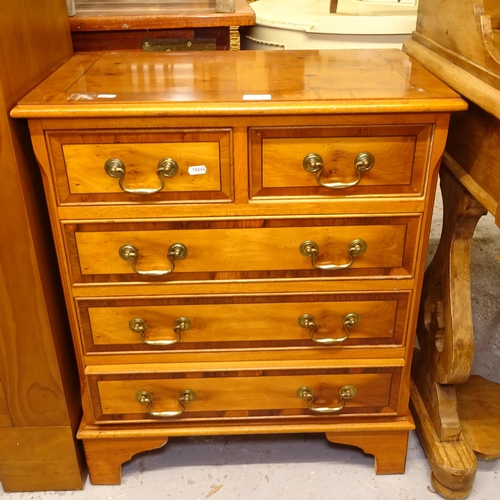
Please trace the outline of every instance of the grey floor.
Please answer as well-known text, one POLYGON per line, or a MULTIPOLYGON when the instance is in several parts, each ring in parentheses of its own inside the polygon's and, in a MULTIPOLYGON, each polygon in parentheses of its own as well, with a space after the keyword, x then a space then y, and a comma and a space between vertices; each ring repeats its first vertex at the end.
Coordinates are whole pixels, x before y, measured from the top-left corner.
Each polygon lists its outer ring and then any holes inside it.
MULTIPOLYGON (((413 431, 410 437, 406 473, 402 475, 376 476, 373 469, 373 458, 356 448, 331 444, 321 435, 246 436, 185 438, 172 439, 164 448, 139 455, 123 466, 123 480, 121 486, 92 486, 87 482, 82 492, 0 493, 10 500, 34 500, 66 496, 73 499, 114 500, 122 499, 181 500, 291 499, 402 500, 439 499, 430 484, 430 468, 417 436, 413 431)), ((496 259, 500 248, 500 230, 495 226, 492 216, 482 217, 475 234, 471 258, 474 325, 476 335, 474 372, 500 384, 500 285, 500 262, 496 259)), ((480 461, 470 500, 498 500, 500 496, 500 460, 490 462, 480 461)), ((430 255, 435 247, 440 234, 441 204, 438 196, 431 238, 430 255)))

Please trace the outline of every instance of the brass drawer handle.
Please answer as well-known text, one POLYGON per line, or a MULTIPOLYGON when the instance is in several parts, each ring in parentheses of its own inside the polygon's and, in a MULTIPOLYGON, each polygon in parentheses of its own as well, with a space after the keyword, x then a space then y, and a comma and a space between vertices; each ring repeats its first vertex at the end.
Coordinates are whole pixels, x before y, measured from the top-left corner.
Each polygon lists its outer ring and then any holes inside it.
POLYGON ((320 179, 324 169, 324 163, 322 157, 318 154, 314 153, 310 153, 303 158, 303 167, 307 172, 316 173, 316 182, 321 186, 332 189, 342 189, 352 187, 356 185, 361 181, 362 173, 369 170, 374 166, 375 160, 374 156, 368 152, 362 152, 357 155, 354 161, 354 168, 358 178, 354 181, 347 183, 338 182, 330 183, 325 183, 320 179))
POLYGON ((195 400, 196 396, 195 392, 189 389, 181 391, 178 400, 181 409, 177 411, 154 411, 151 409, 153 404, 153 397, 150 392, 144 391, 139 391, 136 395, 136 401, 143 405, 147 405, 146 411, 151 415, 157 417, 167 418, 174 417, 181 415, 185 410, 185 404, 193 402, 195 400))
POLYGON ((313 266, 318 269, 327 270, 335 270, 348 268, 353 264, 354 258, 363 255, 367 249, 367 245, 365 241, 361 239, 356 239, 351 241, 348 247, 348 255, 350 259, 349 263, 339 265, 335 264, 316 264, 316 260, 319 254, 319 248, 317 243, 311 240, 307 240, 301 243, 300 247, 300 251, 303 256, 311 258, 313 266))
POLYGON ((134 318, 129 323, 130 330, 141 335, 141 339, 145 344, 152 345, 166 346, 174 344, 181 340, 181 332, 185 332, 191 328, 191 322, 189 318, 183 317, 179 317, 174 322, 173 330, 176 336, 174 339, 150 340, 146 339, 147 327, 147 322, 141 318, 134 318))
POLYGON ((339 392, 341 403, 338 407, 313 407, 314 396, 313 389, 307 386, 300 387, 297 391, 297 396, 302 399, 308 400, 308 408, 312 411, 316 413, 323 413, 321 414, 340 412, 345 406, 345 400, 353 398, 356 394, 357 390, 354 386, 346 385, 341 388, 339 392))
POLYGON ((104 167, 106 174, 113 178, 118 178, 120 188, 125 192, 135 194, 153 194, 162 190, 165 185, 165 178, 169 178, 175 176, 179 170, 177 162, 171 158, 163 158, 158 163, 156 173, 160 181, 160 187, 156 188, 144 188, 132 189, 126 188, 123 184, 126 172, 126 167, 123 161, 118 158, 110 158, 105 163, 104 167))
POLYGON ((123 245, 119 250, 119 254, 122 259, 128 262, 131 262, 133 271, 141 275, 154 276, 160 276, 168 274, 174 271, 175 267, 174 260, 182 260, 187 257, 188 253, 187 247, 181 243, 174 243, 169 248, 167 255, 167 257, 171 264, 171 268, 166 270, 147 270, 145 271, 137 269, 136 265, 139 255, 138 249, 135 246, 128 244, 123 245))
POLYGON ((333 344, 342 342, 348 339, 350 332, 349 328, 357 326, 360 321, 359 315, 355 313, 348 313, 343 317, 342 322, 345 334, 342 338, 316 338, 314 334, 316 333, 317 327, 314 316, 305 312, 298 319, 299 325, 303 328, 310 328, 310 337, 314 342, 322 344, 333 344))

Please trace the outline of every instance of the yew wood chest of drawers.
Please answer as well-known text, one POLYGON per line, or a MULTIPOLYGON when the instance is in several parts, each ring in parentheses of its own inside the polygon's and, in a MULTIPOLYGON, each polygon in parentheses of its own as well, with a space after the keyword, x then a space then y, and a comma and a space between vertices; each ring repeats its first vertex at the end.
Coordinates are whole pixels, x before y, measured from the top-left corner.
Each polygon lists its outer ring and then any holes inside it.
POLYGON ((46 192, 80 372, 84 413, 78 437, 83 440, 93 483, 119 483, 122 464, 136 453, 163 445, 170 436, 253 433, 324 432, 331 442, 355 445, 374 455, 377 473, 404 472, 408 432, 413 428, 409 407, 410 364, 438 167, 445 143, 450 112, 466 108, 460 98, 399 50, 213 53, 78 53, 16 106, 12 115, 28 121, 46 192))

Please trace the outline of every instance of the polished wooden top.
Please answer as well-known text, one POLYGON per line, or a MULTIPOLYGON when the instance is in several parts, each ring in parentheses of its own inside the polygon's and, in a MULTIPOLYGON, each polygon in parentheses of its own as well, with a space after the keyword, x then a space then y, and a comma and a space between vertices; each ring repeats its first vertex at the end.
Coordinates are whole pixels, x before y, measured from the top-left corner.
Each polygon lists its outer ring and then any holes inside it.
POLYGON ((145 4, 141 5, 141 1, 124 3, 110 2, 83 0, 76 3, 76 15, 69 18, 70 27, 72 32, 96 31, 122 31, 152 29, 169 29, 232 26, 246 26, 255 24, 255 14, 245 0, 236 0, 235 12, 229 13, 215 13, 215 1, 184 2, 145 4))
POLYGON ((166 116, 176 114, 196 116, 264 113, 269 114, 319 114, 456 111, 465 109, 466 105, 458 95, 406 54, 398 50, 364 50, 299 51, 239 51, 156 53, 144 52, 78 53, 18 104, 11 114, 16 117, 166 116))

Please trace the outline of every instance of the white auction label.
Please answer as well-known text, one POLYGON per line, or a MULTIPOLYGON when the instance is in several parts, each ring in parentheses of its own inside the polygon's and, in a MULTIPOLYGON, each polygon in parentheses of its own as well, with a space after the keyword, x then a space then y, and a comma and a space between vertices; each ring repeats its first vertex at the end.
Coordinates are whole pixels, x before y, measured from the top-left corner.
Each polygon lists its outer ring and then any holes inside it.
POLYGON ((207 170, 206 166, 204 165, 201 165, 197 166, 192 166, 188 167, 188 173, 191 175, 201 175, 206 174, 207 170))
POLYGON ((272 98, 270 94, 247 94, 243 95, 243 100, 247 101, 250 100, 271 100, 272 98))

